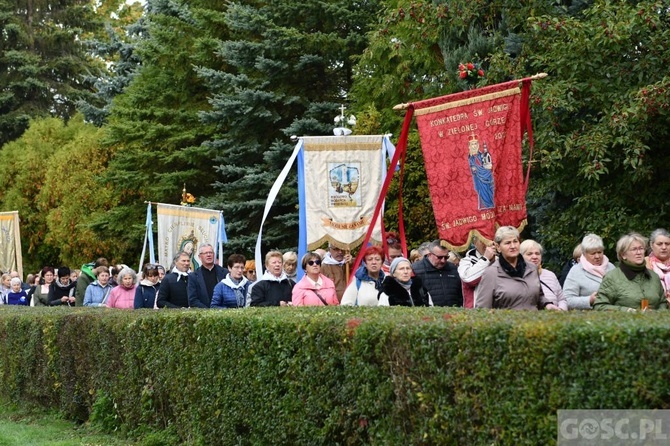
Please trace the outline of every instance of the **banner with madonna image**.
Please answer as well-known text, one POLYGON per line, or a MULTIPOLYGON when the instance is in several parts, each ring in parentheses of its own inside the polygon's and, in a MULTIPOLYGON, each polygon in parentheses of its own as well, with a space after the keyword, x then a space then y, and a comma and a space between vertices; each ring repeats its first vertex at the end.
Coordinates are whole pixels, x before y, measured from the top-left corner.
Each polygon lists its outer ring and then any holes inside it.
POLYGON ((472 237, 476 235, 491 241, 497 227, 508 225, 523 229, 527 219, 525 197, 527 184, 524 180, 521 155, 523 133, 530 130, 530 119, 527 102, 531 82, 514 81, 413 103, 422 147, 429 188, 439 235, 445 241, 450 249, 462 250, 468 247, 472 237))
POLYGON ((171 265, 175 255, 181 251, 185 251, 191 255, 191 270, 197 269, 200 265, 198 254, 199 247, 205 244, 211 244, 216 252, 223 221, 222 211, 191 207, 158 203, 157 205, 158 241, 157 246, 159 263, 167 268, 171 265))
POLYGON ((22 262, 22 254, 20 237, 19 218, 18 210, 8 212, 0 212, 0 269, 3 271, 17 271, 21 277, 23 277, 22 262))

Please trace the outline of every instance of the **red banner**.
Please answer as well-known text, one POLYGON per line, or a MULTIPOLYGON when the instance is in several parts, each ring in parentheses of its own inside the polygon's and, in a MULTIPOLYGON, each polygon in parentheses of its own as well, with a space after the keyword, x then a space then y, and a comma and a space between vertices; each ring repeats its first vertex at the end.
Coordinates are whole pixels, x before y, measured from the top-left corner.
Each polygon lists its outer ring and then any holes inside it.
POLYGON ((527 122, 528 110, 522 110, 521 90, 519 80, 413 103, 421 141, 429 187, 439 234, 453 249, 461 250, 467 248, 474 234, 491 241, 498 226, 509 225, 522 229, 526 222, 525 185, 522 170, 521 150, 523 131, 527 122))

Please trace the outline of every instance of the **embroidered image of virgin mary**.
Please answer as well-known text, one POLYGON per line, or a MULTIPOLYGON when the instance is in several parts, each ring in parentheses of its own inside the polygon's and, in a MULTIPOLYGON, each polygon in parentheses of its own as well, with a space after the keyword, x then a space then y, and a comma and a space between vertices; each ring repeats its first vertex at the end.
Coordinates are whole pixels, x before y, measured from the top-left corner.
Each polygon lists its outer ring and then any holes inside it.
POLYGON ((474 188, 478 196, 478 210, 494 208, 494 183, 492 169, 492 159, 485 141, 483 151, 480 150, 479 142, 473 132, 469 142, 469 148, 468 161, 473 180, 474 188))

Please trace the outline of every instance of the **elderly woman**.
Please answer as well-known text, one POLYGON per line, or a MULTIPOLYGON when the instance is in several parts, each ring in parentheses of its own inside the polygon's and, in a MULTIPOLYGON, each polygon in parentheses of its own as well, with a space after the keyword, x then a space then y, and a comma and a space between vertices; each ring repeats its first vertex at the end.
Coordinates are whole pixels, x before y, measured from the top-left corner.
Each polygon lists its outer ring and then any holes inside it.
POLYGON ((620 262, 619 267, 606 274, 598 290, 594 310, 617 310, 633 312, 639 309, 668 309, 668 304, 658 274, 646 268, 645 257, 645 251, 647 244, 647 239, 638 233, 631 233, 619 238, 616 247, 617 257, 620 262))
POLYGON ((666 229, 659 228, 652 232, 650 238, 650 246, 652 251, 646 259, 646 264, 647 268, 655 272, 659 275, 665 292, 666 297, 670 302, 670 234, 666 229))
POLYGON ((265 261, 266 272, 253 285, 250 291, 251 302, 250 306, 285 306, 291 304, 292 289, 295 283, 287 277, 283 270, 283 256, 281 252, 277 251, 271 251, 266 254, 265 261))
POLYGON ((542 260, 543 248, 539 243, 533 240, 526 240, 520 244, 520 252, 526 262, 534 264, 538 270, 540 282, 544 296, 561 310, 568 311, 568 305, 557 277, 554 273, 542 267, 542 260))
POLYGON ((345 290, 340 305, 345 306, 378 306, 378 298, 385 275, 381 270, 383 259, 383 249, 379 246, 369 246, 364 253, 364 262, 357 270, 355 274, 355 278, 348 286, 345 290))
POLYGON ((543 295, 539 276, 535 264, 526 262, 520 252, 519 231, 511 226, 501 226, 496 232, 494 238, 494 245, 499 254, 493 264, 486 268, 475 291, 475 308, 486 308, 523 310, 558 309, 554 304, 543 295))
POLYGON ((614 267, 604 253, 604 247, 603 240, 598 236, 594 234, 587 234, 582 240, 581 246, 582 250, 582 254, 578 263, 573 266, 567 276, 563 287, 564 295, 568 303, 569 309, 590 309, 595 301, 597 291, 606 273, 614 269, 614 267))
POLYGON ((288 251, 283 254, 283 270, 287 277, 295 282, 297 278, 297 264, 298 260, 297 255, 294 251, 288 251))
POLYGON ((292 304, 295 306, 330 306, 339 305, 335 286, 333 281, 321 273, 321 258, 317 253, 309 252, 302 257, 301 264, 305 274, 301 280, 295 285, 292 291, 292 304))
POLYGON ((433 306, 431 297, 418 276, 412 277, 413 272, 410 261, 403 256, 394 258, 389 267, 389 274, 383 279, 382 286, 382 290, 379 295, 379 306, 433 306))
POLYGON ((136 290, 137 276, 134 270, 128 267, 123 267, 119 272, 117 277, 118 285, 114 288, 113 288, 107 301, 107 307, 112 308, 129 309, 133 309, 134 305, 136 290))
POLYGON ((99 266, 92 271, 96 278, 92 283, 87 286, 83 302, 83 306, 96 307, 105 307, 110 294, 113 288, 110 283, 110 272, 107 266, 99 266))

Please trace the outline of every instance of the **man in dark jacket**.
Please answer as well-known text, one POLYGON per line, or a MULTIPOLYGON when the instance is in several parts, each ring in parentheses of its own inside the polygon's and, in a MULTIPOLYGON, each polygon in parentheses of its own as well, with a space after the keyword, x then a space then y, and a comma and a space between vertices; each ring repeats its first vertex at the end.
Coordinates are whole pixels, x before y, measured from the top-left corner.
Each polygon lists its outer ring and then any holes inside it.
POLYGON ((199 308, 210 308, 214 287, 225 278, 228 273, 227 269, 220 266, 215 263, 215 256, 214 249, 211 244, 203 244, 198 248, 198 253, 201 265, 196 271, 189 274, 187 290, 189 306, 199 308))
POLYGON ((156 305, 160 308, 184 308, 189 307, 188 294, 187 295, 188 272, 190 264, 190 257, 189 253, 182 251, 174 259, 175 266, 162 280, 159 288, 156 305))
POLYGON ((421 278, 424 286, 429 292, 435 306, 463 306, 462 286, 457 267, 453 264, 447 261, 449 255, 449 251, 441 245, 440 240, 435 240, 429 244, 429 252, 422 260, 415 262, 412 266, 415 275, 421 278))

